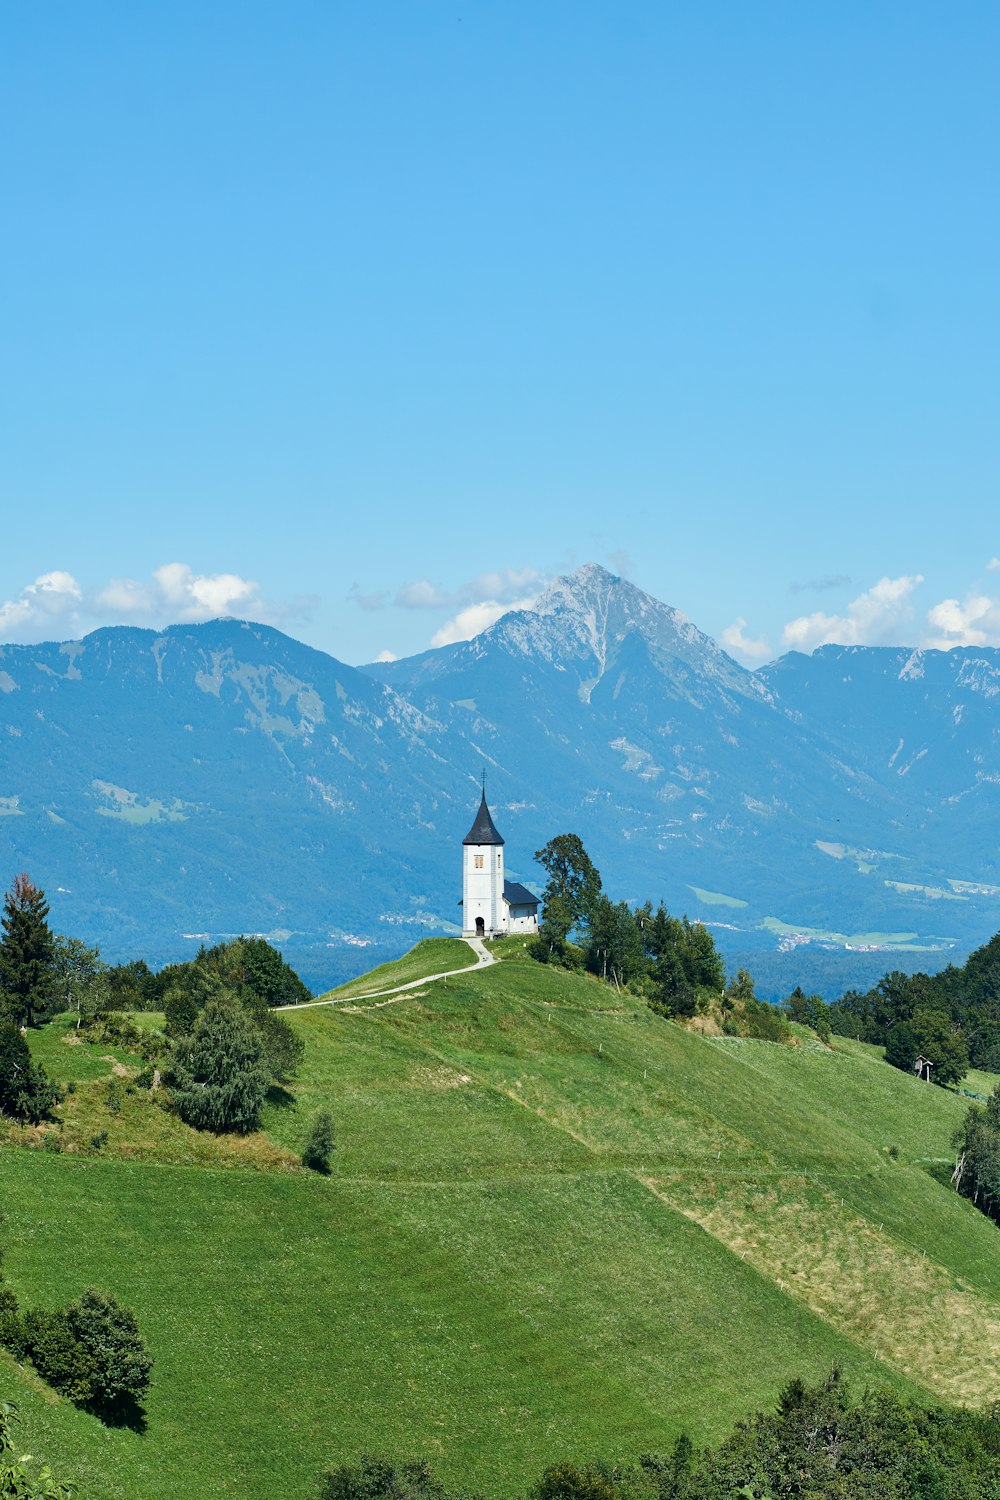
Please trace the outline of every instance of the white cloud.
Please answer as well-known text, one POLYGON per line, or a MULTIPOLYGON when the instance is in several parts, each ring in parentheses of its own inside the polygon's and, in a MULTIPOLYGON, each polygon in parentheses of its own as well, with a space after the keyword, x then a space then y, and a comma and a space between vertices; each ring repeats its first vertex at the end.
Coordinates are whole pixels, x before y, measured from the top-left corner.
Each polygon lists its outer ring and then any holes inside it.
POLYGON ((1000 557, 994 556, 986 566, 986 571, 993 572, 1000 569, 1000 557))
POLYGON ((410 609, 443 609, 464 608, 486 601, 511 604, 528 596, 534 597, 543 590, 548 581, 548 577, 536 569, 531 567, 522 569, 506 569, 481 573, 454 589, 448 590, 425 579, 420 579, 399 588, 394 601, 397 606, 410 609))
POLYGON ((470 639, 487 629, 508 612, 531 608, 535 601, 535 595, 526 598, 506 602, 490 599, 471 604, 463 609, 436 632, 431 641, 431 647, 441 647, 470 639))
POLYGON ((724 646, 745 661, 752 664, 758 664, 766 660, 773 654, 766 638, 753 638, 746 635, 747 622, 744 617, 739 617, 721 633, 721 641, 724 646))
POLYGON ((848 604, 846 614, 834 615, 820 611, 794 619, 784 626, 782 640, 785 648, 809 652, 824 644, 913 644, 911 623, 915 614, 909 597, 924 581, 922 575, 903 575, 894 579, 885 577, 848 604))
POLYGON ((252 615, 259 618, 264 608, 257 583, 234 574, 196 575, 187 564, 172 563, 155 570, 153 576, 165 602, 180 613, 176 617, 182 621, 207 619, 230 614, 252 615))
POLYGON ((83 594, 74 576, 63 570, 55 570, 41 575, 32 583, 24 587, 16 597, 0 604, 0 640, 40 640, 60 629, 60 620, 63 629, 73 633, 79 614, 83 594))
POLYGON ((264 601, 257 583, 234 573, 198 574, 185 563, 169 563, 156 569, 146 582, 130 578, 114 578, 95 591, 84 590, 70 572, 56 570, 42 575, 0 606, 0 640, 35 642, 54 637, 78 636, 97 626, 124 622, 159 627, 172 623, 199 622, 222 615, 235 615, 273 624, 289 617, 307 618, 313 601, 303 600, 279 607, 264 601))
POLYGON ((953 598, 945 599, 928 611, 927 621, 939 633, 927 640, 927 646, 946 650, 956 646, 1000 645, 1000 601, 985 595, 974 595, 967 598, 964 604, 953 598))
POLYGON ((380 652, 375 658, 375 662, 380 663, 384 663, 393 662, 398 660, 398 655, 387 649, 380 652))

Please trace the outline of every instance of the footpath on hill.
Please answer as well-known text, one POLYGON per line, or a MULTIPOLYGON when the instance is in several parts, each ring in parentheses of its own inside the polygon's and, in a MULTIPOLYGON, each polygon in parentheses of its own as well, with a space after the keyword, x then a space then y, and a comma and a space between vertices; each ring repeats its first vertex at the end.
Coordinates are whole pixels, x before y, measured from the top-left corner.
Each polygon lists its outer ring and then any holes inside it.
POLYGON ((296 1011, 323 1006, 351 1005, 368 1000, 401 995, 437 981, 476 971, 493 965, 498 962, 480 938, 463 938, 476 957, 476 963, 459 968, 438 972, 401 984, 383 989, 353 995, 277 1007, 278 1010, 296 1011))

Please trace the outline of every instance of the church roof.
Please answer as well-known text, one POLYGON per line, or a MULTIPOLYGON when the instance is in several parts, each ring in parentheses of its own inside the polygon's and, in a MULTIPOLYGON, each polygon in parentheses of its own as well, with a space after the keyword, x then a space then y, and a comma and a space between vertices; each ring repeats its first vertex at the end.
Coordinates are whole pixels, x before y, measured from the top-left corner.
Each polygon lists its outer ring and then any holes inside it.
POLYGON ((479 809, 471 829, 463 841, 463 845, 504 845, 504 840, 499 834, 494 824, 487 805, 484 791, 479 809))
POLYGON ((538 897, 522 884, 506 880, 504 882, 503 899, 510 905, 515 906, 528 905, 536 908, 540 903, 538 897))

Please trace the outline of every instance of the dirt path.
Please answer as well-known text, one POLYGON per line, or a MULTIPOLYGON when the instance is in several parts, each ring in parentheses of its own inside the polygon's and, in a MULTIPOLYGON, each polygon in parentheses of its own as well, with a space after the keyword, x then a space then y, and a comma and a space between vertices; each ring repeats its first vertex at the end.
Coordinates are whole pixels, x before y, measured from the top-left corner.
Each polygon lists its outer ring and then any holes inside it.
POLYGON ((400 996, 434 982, 488 967, 498 962, 481 939, 475 938, 464 939, 476 956, 476 962, 463 968, 433 974, 396 986, 381 990, 359 994, 347 997, 309 1002, 275 1008, 282 1011, 297 1011, 320 1006, 351 1005, 386 996, 400 996))

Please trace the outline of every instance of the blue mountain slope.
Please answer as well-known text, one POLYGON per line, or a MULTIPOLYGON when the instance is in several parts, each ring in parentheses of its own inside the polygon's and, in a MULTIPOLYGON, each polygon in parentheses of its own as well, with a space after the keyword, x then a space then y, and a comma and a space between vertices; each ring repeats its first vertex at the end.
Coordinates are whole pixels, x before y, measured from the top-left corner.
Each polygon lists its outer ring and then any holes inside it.
POLYGON ((459 812, 462 772, 449 762, 447 736, 398 695, 355 670, 262 626, 215 622, 165 631, 101 630, 74 644, 0 651, 0 731, 3 735, 0 859, 10 871, 26 864, 49 891, 59 926, 101 940, 109 952, 148 951, 161 958, 192 949, 191 934, 255 930, 300 935, 315 945, 329 943, 332 970, 346 934, 386 938, 382 917, 420 915, 411 898, 440 887, 434 836, 436 820, 447 830, 459 812))
POLYGON ((105 629, 72 644, 0 648, 0 874, 26 867, 50 894, 56 926, 101 943, 110 957, 143 953, 158 961, 194 951, 198 936, 260 930, 277 936, 314 985, 333 981, 458 919, 458 847, 474 809, 481 766, 515 880, 538 881, 531 853, 556 831, 582 834, 615 896, 658 900, 707 921, 732 960, 748 960, 772 992, 800 979, 830 988, 894 964, 934 964, 979 942, 1000 924, 1000 861, 990 839, 996 826, 994 653, 920 657, 871 651, 786 658, 765 673, 748 673, 678 613, 596 567, 555 582, 533 610, 509 615, 473 641, 358 671, 266 627, 230 621, 152 631, 105 629))
POLYGON ((996 889, 1000 874, 1000 651, 988 648, 957 648, 947 652, 828 646, 808 657, 794 652, 760 673, 765 684, 787 707, 846 755, 906 811, 907 825, 915 833, 920 859, 907 867, 890 837, 881 848, 867 853, 885 880, 933 882, 924 896, 931 901, 972 900, 996 889))

